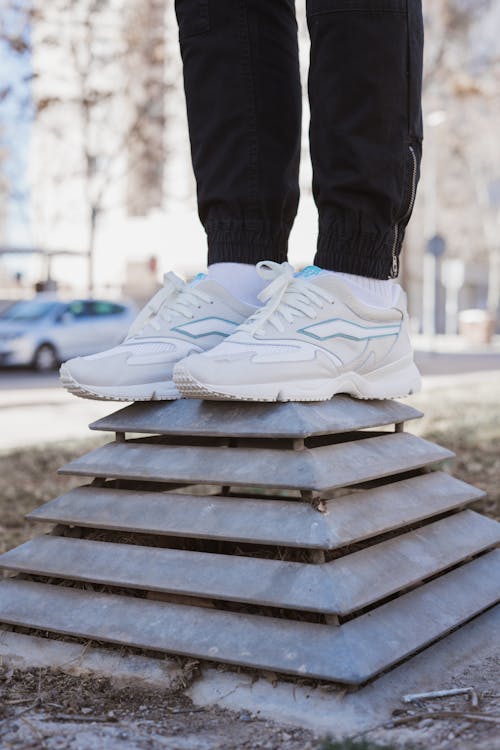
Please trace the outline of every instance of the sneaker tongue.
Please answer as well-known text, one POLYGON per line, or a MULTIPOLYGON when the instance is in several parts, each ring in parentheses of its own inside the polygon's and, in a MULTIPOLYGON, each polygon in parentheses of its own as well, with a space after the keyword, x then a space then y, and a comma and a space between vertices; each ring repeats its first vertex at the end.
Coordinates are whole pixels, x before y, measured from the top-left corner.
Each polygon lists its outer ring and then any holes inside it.
POLYGON ((203 273, 199 273, 189 282, 188 286, 194 286, 198 284, 201 281, 208 278, 207 274, 203 273))
POLYGON ((293 275, 297 278, 310 278, 318 276, 322 273, 322 269, 314 265, 309 265, 299 272, 298 272, 293 275))

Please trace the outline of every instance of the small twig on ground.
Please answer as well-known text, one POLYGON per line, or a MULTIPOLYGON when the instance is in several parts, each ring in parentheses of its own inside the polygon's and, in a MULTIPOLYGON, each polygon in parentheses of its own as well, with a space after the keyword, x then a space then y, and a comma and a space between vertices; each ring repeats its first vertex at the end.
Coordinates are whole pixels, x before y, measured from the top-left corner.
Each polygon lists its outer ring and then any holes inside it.
POLYGON ((47 716, 43 721, 68 721, 78 723, 117 723, 118 719, 113 716, 94 716, 75 714, 56 714, 47 716))
MULTIPOLYGON (((42 702, 41 697, 41 669, 39 669, 38 675, 38 679, 37 694, 34 700, 24 709, 17 714, 15 718, 18 719, 23 717, 23 715, 40 706, 42 702)), ((25 702, 24 698, 22 702, 25 702)))
POLYGON ((80 653, 68 660, 57 665, 57 669, 62 669, 67 666, 71 664, 77 663, 81 661, 92 644, 93 642, 89 639, 83 647, 80 653))
POLYGON ((470 696, 472 706, 477 707, 479 702, 477 693, 473 687, 468 687, 464 688, 458 688, 439 690, 404 695, 402 699, 404 703, 423 700, 447 697, 458 695, 465 695, 470 696))
POLYGON ((22 717, 16 716, 16 721, 19 717, 23 723, 25 723, 38 738, 41 743, 45 744, 44 742, 45 738, 44 736, 36 726, 25 717, 24 716, 22 717))
POLYGON ((32 702, 25 708, 17 714, 16 714, 15 718, 17 719, 21 717, 25 714, 30 712, 32 710, 39 707, 41 702, 41 699, 37 696, 33 702, 32 702))
POLYGON ((450 718, 458 718, 470 721, 481 721, 488 722, 500 725, 500 716, 495 716, 487 714, 475 713, 470 713, 455 711, 437 711, 433 712, 428 712, 410 715, 393 720, 387 725, 391 727, 400 725, 412 721, 417 721, 425 719, 433 719, 438 720, 450 718))

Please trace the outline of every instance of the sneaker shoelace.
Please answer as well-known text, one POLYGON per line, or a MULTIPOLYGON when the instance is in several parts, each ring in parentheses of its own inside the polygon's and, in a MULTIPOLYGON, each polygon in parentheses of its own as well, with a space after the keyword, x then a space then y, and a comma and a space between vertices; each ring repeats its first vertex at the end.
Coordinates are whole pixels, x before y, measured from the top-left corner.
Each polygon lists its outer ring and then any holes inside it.
POLYGON ((251 316, 238 329, 254 334, 262 331, 267 322, 280 332, 285 330, 284 322, 291 323, 295 317, 314 319, 318 317, 318 311, 334 301, 333 296, 321 287, 295 274, 294 268, 286 262, 281 264, 271 261, 262 261, 256 265, 261 278, 271 281, 259 295, 259 299, 263 302, 264 306, 251 316))
POLYGON ((174 272, 169 272, 164 277, 164 285, 153 297, 141 311, 128 332, 127 339, 140 335, 148 325, 156 331, 160 330, 164 323, 172 323, 176 317, 180 316, 190 320, 194 318, 194 310, 199 309, 202 303, 208 303, 212 301, 210 297, 198 289, 197 285, 186 285, 174 272))

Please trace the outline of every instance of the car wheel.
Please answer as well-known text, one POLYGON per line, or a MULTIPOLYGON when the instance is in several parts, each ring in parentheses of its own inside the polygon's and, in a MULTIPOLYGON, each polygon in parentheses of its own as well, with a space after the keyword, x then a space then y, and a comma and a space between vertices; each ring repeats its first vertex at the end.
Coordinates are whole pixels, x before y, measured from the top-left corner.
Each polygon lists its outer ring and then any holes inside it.
POLYGON ((57 354, 54 348, 51 344, 46 343, 39 346, 34 355, 32 364, 35 369, 40 372, 49 371, 56 369, 58 362, 57 354))

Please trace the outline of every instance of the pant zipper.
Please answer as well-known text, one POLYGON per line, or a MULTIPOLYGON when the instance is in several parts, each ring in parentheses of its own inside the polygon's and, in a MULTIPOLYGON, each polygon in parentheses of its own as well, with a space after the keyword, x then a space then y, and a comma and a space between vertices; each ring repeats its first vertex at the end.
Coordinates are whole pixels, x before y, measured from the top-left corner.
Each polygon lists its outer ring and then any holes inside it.
POLYGON ((413 167, 412 172, 411 192, 409 205, 407 210, 403 217, 395 224, 394 231, 394 238, 392 250, 392 268, 391 272, 392 278, 397 278, 399 271, 399 258, 397 252, 397 247, 399 236, 400 225, 408 219, 412 212, 415 200, 416 194, 417 159, 414 148, 410 144, 409 148, 412 158, 413 167))

